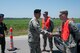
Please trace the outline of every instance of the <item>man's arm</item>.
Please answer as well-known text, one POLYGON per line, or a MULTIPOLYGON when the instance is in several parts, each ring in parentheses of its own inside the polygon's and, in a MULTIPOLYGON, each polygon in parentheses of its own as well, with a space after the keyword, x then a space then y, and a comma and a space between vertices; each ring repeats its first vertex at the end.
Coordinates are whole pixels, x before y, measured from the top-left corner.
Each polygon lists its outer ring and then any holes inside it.
POLYGON ((52 32, 54 28, 54 21, 53 23, 52 19, 50 19, 51 31, 52 32))
POLYGON ((5 24, 4 25, 4 29, 6 33, 7 36, 8 34, 8 30, 5 24))
POLYGON ((70 31, 77 42, 80 38, 79 29, 78 28, 74 22, 70 21, 69 25, 70 25, 69 29, 70 27, 70 31))
POLYGON ((35 29, 37 33, 45 34, 49 34, 50 33, 45 30, 43 30, 39 27, 41 26, 35 21, 32 21, 32 24, 35 29))
POLYGON ((70 25, 70 30, 75 33, 77 33, 79 30, 75 23, 71 21, 70 20, 69 27, 70 25))

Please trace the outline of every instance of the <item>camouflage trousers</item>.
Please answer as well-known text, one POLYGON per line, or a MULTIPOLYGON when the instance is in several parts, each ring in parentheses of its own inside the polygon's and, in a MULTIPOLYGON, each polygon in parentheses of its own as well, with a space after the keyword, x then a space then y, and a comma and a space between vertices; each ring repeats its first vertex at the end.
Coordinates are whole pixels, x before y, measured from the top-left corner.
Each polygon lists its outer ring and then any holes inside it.
POLYGON ((41 53, 40 43, 31 43, 30 41, 29 45, 30 49, 30 53, 41 53))
POLYGON ((43 47, 46 47, 47 43, 47 38, 48 40, 50 49, 54 48, 53 47, 53 37, 45 36, 44 34, 43 39, 44 43, 43 41, 43 47))

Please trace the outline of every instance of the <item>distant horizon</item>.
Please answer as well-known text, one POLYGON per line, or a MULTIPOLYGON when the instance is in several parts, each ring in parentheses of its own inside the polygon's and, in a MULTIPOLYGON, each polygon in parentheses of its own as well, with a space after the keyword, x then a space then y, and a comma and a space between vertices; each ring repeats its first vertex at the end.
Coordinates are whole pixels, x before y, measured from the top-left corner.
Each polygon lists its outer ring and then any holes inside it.
MULTIPOLYGON (((32 18, 30 17, 4 17, 4 19, 11 18, 9 19, 14 18, 14 19, 17 18, 23 18, 21 19, 25 18, 23 19, 28 18, 32 18)), ((53 18, 60 18, 58 17, 50 17, 53 18)), ((80 18, 80 17, 75 17, 77 18, 80 18)), ((74 17, 72 17, 72 18, 76 18, 74 17)), ((41 17, 40 16, 40 18, 41 18, 41 17)))

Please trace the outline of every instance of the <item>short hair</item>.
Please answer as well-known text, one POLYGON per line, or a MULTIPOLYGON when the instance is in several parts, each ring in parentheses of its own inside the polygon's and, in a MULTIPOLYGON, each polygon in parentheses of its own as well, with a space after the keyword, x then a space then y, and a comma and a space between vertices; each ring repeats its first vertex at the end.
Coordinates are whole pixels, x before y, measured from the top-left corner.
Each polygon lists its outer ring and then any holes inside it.
POLYGON ((34 13, 41 13, 41 9, 36 9, 35 8, 34 13))
POLYGON ((4 14, 0 14, 0 17, 4 17, 4 14))
POLYGON ((47 14, 48 16, 48 11, 46 11, 42 14, 47 14))
POLYGON ((60 11, 61 15, 62 14, 68 15, 68 11, 66 10, 64 11, 60 11))

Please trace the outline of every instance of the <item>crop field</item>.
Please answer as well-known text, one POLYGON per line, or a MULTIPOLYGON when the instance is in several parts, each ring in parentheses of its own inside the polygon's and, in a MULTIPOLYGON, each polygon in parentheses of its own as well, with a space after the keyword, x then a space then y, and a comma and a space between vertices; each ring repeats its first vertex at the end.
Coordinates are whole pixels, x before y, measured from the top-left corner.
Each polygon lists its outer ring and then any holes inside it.
MULTIPOLYGON (((4 18, 4 22, 7 26, 9 31, 10 26, 11 27, 13 28, 13 35, 15 36, 24 35, 28 34, 28 24, 31 18, 6 18, 5 20, 4 18)), ((61 20, 58 18, 54 19, 52 19, 54 23, 55 28, 54 28, 53 32, 55 32, 57 27, 59 27, 61 24, 61 20)), ((75 22, 78 22, 79 24, 80 20, 79 17, 78 19, 77 17, 75 20, 75 22)), ((40 26, 41 24, 41 18, 40 20, 40 26)), ((9 34, 8 33, 8 35, 9 35, 9 34)))

